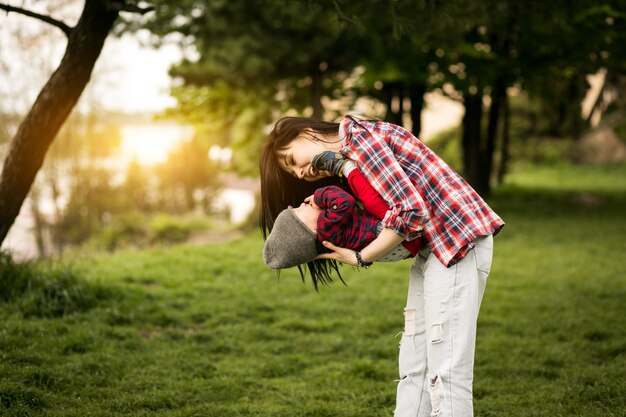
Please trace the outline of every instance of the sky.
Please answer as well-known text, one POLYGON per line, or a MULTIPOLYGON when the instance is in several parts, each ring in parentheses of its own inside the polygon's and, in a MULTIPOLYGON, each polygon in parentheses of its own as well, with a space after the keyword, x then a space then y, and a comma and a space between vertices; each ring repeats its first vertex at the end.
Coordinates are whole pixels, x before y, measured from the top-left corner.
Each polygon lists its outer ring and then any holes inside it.
MULTIPOLYGON (((176 103, 169 94, 170 80, 167 69, 182 58, 182 51, 172 43, 157 49, 143 45, 150 38, 147 30, 126 34, 121 37, 109 36, 98 60, 91 80, 83 94, 79 107, 89 105, 104 110, 128 113, 147 112, 157 112, 176 103)), ((60 61, 66 45, 66 38, 59 29, 33 18, 13 13, 0 12, 0 97, 5 106, 2 110, 22 112, 30 107, 41 88, 60 61)), ((73 26, 80 11, 81 1, 64 2, 69 5, 62 9, 49 11, 39 2, 27 0, 11 3, 45 14, 49 14, 73 26)))
POLYGON ((155 49, 141 44, 141 38, 147 38, 145 30, 143 33, 125 35, 121 38, 111 38, 106 42, 101 60, 115 68, 114 73, 106 76, 114 87, 102 97, 104 109, 116 109, 126 113, 145 112, 156 112, 175 105, 175 101, 169 94, 171 80, 168 74, 168 70, 172 64, 180 61, 182 54, 179 48, 173 45, 168 45, 155 49))

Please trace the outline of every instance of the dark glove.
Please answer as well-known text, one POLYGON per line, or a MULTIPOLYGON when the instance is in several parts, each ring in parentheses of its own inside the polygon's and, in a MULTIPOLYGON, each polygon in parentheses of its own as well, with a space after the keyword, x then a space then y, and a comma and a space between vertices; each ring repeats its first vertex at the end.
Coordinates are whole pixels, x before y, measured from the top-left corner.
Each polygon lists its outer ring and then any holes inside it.
POLYGON ((341 153, 332 151, 325 151, 316 155, 312 158, 311 163, 312 167, 319 171, 327 171, 335 175, 342 176, 342 168, 347 160, 341 153))

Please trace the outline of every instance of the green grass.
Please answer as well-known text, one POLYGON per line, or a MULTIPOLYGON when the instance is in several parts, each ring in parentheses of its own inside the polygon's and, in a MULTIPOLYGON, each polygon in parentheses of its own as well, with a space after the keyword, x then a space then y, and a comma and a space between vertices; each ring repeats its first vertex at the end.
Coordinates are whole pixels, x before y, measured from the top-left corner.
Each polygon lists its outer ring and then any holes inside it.
MULTIPOLYGON (((381 264, 361 273, 344 266, 347 288, 338 282, 315 293, 310 283, 302 284, 296 271, 285 272, 279 280, 261 264, 261 237, 255 233, 243 239, 200 247, 184 246, 73 256, 71 269, 64 265, 10 266, 11 271, 33 285, 12 285, 11 295, 0 299, 0 415, 13 416, 373 416, 391 416, 394 407, 398 333, 402 330, 409 262, 381 264)), ((489 202, 508 223, 495 242, 495 258, 479 320, 475 373, 475 411, 478 416, 623 416, 626 412, 626 260, 626 167, 529 167, 512 174, 489 202)))

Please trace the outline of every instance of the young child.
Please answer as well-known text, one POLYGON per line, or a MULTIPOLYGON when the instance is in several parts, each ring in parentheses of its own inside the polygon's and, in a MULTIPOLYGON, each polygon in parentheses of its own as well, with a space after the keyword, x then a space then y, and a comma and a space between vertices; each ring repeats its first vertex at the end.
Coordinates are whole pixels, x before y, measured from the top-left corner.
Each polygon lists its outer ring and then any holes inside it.
MULTIPOLYGON (((282 211, 277 217, 273 228, 264 245, 264 263, 272 269, 282 269, 302 265, 315 259, 319 254, 328 252, 321 242, 328 241, 338 246, 352 249, 357 251, 372 242, 378 235, 383 227, 381 222, 389 208, 387 204, 351 161, 334 168, 344 173, 351 189, 365 209, 358 208, 356 199, 338 186, 329 186, 318 189, 297 208, 290 207, 282 211)), ((423 245, 422 237, 409 241, 405 241, 382 256, 378 261, 395 261, 414 257, 423 245)), ((362 262, 361 266, 368 268, 372 262, 362 262)))

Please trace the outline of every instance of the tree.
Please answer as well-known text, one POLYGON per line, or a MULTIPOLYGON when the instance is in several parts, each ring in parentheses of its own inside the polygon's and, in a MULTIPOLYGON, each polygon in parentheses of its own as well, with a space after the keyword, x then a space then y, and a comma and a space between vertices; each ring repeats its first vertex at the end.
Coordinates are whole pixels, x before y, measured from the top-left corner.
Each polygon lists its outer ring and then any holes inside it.
MULTIPOLYGON (((221 146, 239 145, 235 156, 249 161, 257 158, 265 124, 280 113, 291 112, 319 117, 325 110, 321 104, 346 95, 346 74, 364 74, 356 84, 364 87, 358 91, 386 104, 388 121, 401 124, 409 113, 413 132, 419 133, 423 94, 427 91, 438 89, 465 105, 465 113, 462 125, 462 157, 465 177, 483 195, 489 195, 494 172, 504 175, 508 158, 509 130, 511 113, 508 93, 512 87, 530 92, 545 108, 542 114, 555 133, 576 132, 581 126, 579 103, 585 90, 585 76, 603 66, 617 72, 624 67, 624 13, 619 10, 620 0, 531 1, 522 3, 509 0, 460 1, 408 0, 360 2, 320 2, 312 0, 246 2, 241 0, 208 3, 200 0, 156 1, 158 12, 149 26, 157 34, 180 33, 185 44, 194 46, 198 56, 175 67, 171 73, 181 78, 183 86, 175 93, 180 102, 176 113, 217 129, 221 146), (410 113, 402 105, 411 102, 410 113)), ((254 164, 240 163, 249 173, 254 164)))
POLYGON ((68 244, 78 244, 84 242, 95 232, 102 229, 114 215, 121 212, 121 201, 123 197, 118 191, 119 187, 112 186, 110 170, 100 167, 87 166, 81 167, 77 175, 73 178, 69 195, 69 199, 63 210, 63 215, 54 226, 54 240, 59 250, 68 244))
POLYGON ((145 26, 162 38, 171 33, 182 35, 184 45, 192 45, 197 54, 171 69, 171 74, 182 81, 182 86, 173 89, 172 93, 178 99, 178 107, 170 114, 195 125, 199 132, 209 134, 216 145, 232 147, 234 160, 231 167, 241 174, 249 175, 257 172, 257 159, 261 149, 265 128, 277 114, 293 109, 316 118, 324 118, 323 97, 330 95, 336 84, 333 80, 338 73, 348 74, 356 64, 350 49, 344 47, 351 33, 345 19, 341 19, 334 5, 305 0, 288 2, 276 1, 246 1, 208 2, 200 0, 171 1, 154 0, 156 12, 145 26))
POLYGON ((125 194, 118 192, 120 187, 113 186, 114 170, 106 164, 106 160, 116 154, 121 142, 121 134, 117 127, 99 118, 92 108, 87 115, 75 112, 68 117, 48 151, 43 167, 31 190, 39 186, 43 191, 48 190, 55 209, 54 223, 50 224, 52 232, 52 241, 55 250, 60 252, 68 244, 77 244, 83 242, 93 233, 107 224, 107 220, 122 212, 126 207, 123 201, 125 194))
POLYGON ((193 210, 197 204, 205 211, 209 211, 211 206, 214 195, 219 187, 219 180, 217 174, 217 164, 209 158, 209 145, 204 138, 196 136, 190 140, 182 142, 168 154, 167 161, 156 168, 156 175, 159 180, 160 206, 170 212, 183 213, 193 210))
POLYGON ((384 119, 389 122, 405 126, 405 121, 408 116, 412 133, 419 138, 421 130, 421 117, 424 106, 424 93, 439 87, 436 80, 431 80, 432 66, 437 59, 436 54, 435 35, 444 28, 448 20, 445 14, 445 8, 435 2, 409 1, 370 4, 359 13, 361 24, 368 28, 376 28, 359 34, 363 39, 358 43, 364 47, 358 54, 364 69, 362 80, 363 87, 360 92, 384 103, 386 108, 384 119), (380 19, 386 12, 391 16, 387 19, 380 19), (411 108, 406 108, 407 103, 411 108))
MULTIPOLYGON (((564 9, 568 12, 562 14, 555 24, 542 28, 536 28, 535 31, 543 31, 544 42, 539 46, 540 53, 536 54, 529 63, 534 64, 541 59, 542 71, 527 71, 525 82, 525 89, 540 102, 542 113, 546 119, 545 130, 550 136, 566 136, 572 138, 578 137, 583 129, 590 127, 589 120, 582 120, 580 104, 588 89, 586 75, 595 73, 602 68, 606 73, 605 87, 610 86, 617 76, 626 72, 626 14, 623 10, 623 3, 617 0, 589 1, 580 0, 564 9)), ((527 50, 534 45, 525 45, 527 50)))
POLYGON ((496 171, 500 179, 506 170, 502 165, 496 170, 496 151, 500 145, 500 165, 508 161, 509 125, 508 88, 515 86, 529 92, 544 107, 541 116, 553 135, 575 137, 584 125, 580 115, 580 104, 586 92, 585 76, 603 67, 624 68, 623 30, 624 14, 618 10, 617 1, 607 0, 600 3, 591 0, 539 2, 523 2, 488 0, 479 2, 449 2, 447 6, 454 24, 437 34, 440 51, 436 63, 439 69, 443 90, 463 103, 465 110, 462 126, 462 143, 464 175, 479 193, 487 196, 491 190, 490 180, 496 171))
POLYGON ((408 16, 412 16, 416 27, 431 16, 422 13, 432 1, 405 0, 400 2, 321 2, 309 0, 283 1, 235 1, 207 3, 201 0, 169 1, 154 1, 157 12, 146 26, 162 38, 173 32, 181 34, 184 44, 193 46, 197 55, 172 69, 172 74, 182 80, 183 85, 173 90, 179 106, 172 112, 212 133, 218 145, 232 147, 237 161, 233 164, 240 173, 250 174, 257 171, 257 159, 263 142, 265 127, 280 113, 295 112, 317 118, 336 117, 334 111, 324 107, 324 103, 341 101, 346 110, 350 107, 346 102, 355 101, 347 85, 355 78, 355 69, 364 64, 387 61, 391 67, 398 68, 402 78, 414 98, 414 126, 419 128, 419 118, 423 69, 412 60, 417 55, 408 53, 404 46, 408 16), (368 25, 377 25, 376 31, 368 30, 368 25), (398 46, 390 52, 391 40, 398 46), (404 64, 396 62, 404 56, 404 64))
POLYGON ((76 25, 72 27, 65 23, 52 17, 0 2, 0 10, 18 13, 29 16, 59 28, 68 38, 67 47, 61 62, 39 94, 32 107, 20 125, 10 144, 9 150, 0 177, 0 246, 19 212, 50 145, 80 96, 88 81, 104 43, 121 11, 145 13, 152 8, 142 8, 127 0, 85 0, 81 15, 76 25))

